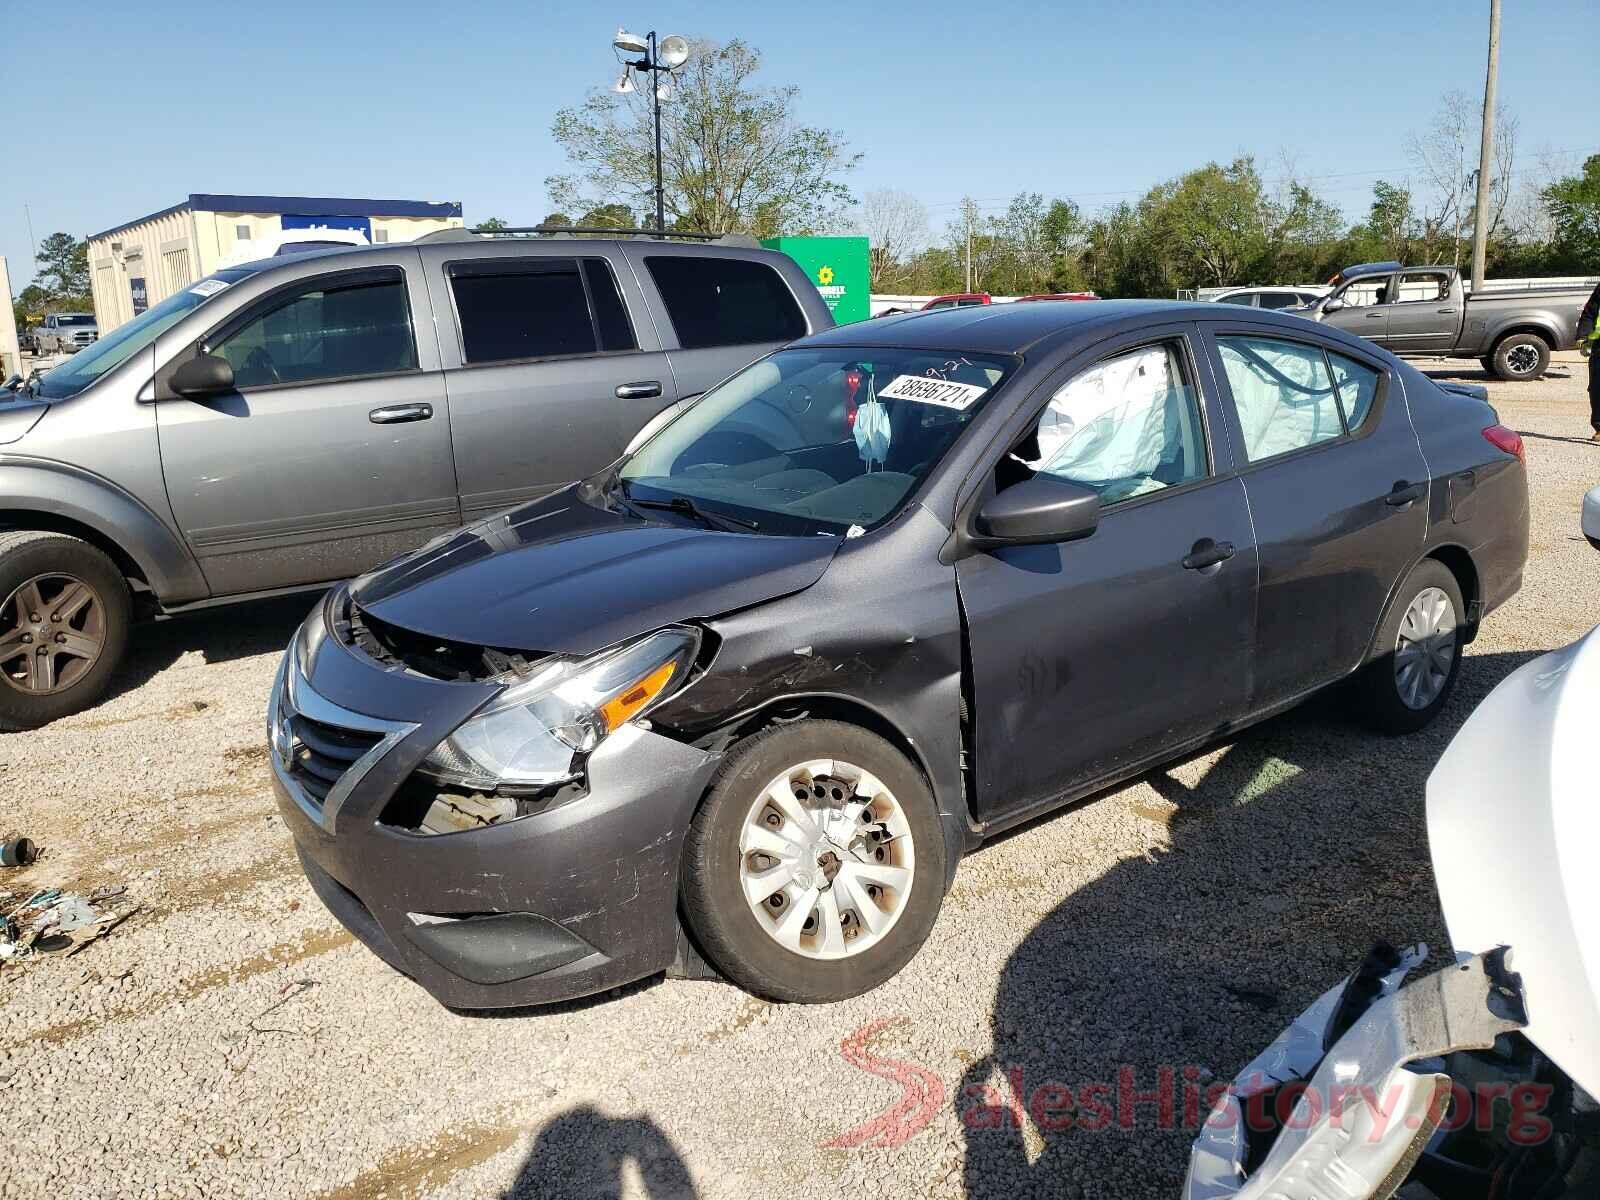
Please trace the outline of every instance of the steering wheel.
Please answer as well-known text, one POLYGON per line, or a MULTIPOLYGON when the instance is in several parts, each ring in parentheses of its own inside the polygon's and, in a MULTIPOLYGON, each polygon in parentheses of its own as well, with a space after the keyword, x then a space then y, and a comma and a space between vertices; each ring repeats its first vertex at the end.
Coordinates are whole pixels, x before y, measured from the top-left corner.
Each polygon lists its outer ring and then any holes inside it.
POLYGON ((255 377, 258 373, 266 375, 268 381, 274 384, 281 383, 282 379, 271 357, 261 346, 252 349, 244 359, 243 370, 248 377, 255 377))

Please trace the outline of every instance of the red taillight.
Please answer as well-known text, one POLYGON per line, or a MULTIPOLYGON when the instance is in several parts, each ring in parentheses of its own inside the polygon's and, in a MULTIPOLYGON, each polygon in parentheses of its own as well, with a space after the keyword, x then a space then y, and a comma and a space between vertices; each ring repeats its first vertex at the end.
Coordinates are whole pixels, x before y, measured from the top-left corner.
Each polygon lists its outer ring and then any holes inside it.
POLYGON ((1513 456, 1525 465, 1525 454, 1524 441, 1519 433, 1501 424, 1496 424, 1486 428, 1482 432, 1485 439, 1502 451, 1513 456))

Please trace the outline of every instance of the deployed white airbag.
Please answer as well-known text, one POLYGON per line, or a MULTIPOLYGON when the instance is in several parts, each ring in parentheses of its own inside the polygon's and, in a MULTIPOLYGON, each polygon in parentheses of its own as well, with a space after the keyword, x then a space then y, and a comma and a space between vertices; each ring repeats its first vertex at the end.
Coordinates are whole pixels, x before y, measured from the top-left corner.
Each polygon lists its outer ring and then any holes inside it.
POLYGON ((1343 430, 1333 385, 1320 350, 1272 340, 1240 337, 1219 339, 1219 347, 1241 424, 1247 456, 1253 462, 1340 436, 1343 430))

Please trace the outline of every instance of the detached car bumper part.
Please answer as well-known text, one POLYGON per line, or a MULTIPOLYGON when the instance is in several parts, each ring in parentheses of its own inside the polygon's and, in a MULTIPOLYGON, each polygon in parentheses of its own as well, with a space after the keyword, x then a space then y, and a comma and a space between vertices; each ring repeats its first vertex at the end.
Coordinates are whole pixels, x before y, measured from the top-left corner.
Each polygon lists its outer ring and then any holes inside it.
POLYGON ((631 723, 603 741, 587 759, 583 788, 514 819, 444 833, 429 832, 398 814, 419 765, 440 742, 502 689, 496 684, 436 680, 379 663, 328 634, 320 605, 284 658, 269 704, 268 719, 275 792, 309 880, 326 907, 362 942, 445 1004, 465 1008, 522 1006, 583 996, 665 970, 679 946, 676 904, 681 839, 719 758, 631 723))
POLYGON ((1388 1197, 1406 1176, 1449 1110, 1453 1080, 1426 1062, 1459 1050, 1489 1048, 1500 1035, 1524 1028, 1528 1022, 1519 979, 1507 969, 1505 949, 1469 958, 1402 986, 1405 976, 1427 956, 1425 946, 1403 954, 1397 964, 1381 975, 1367 970, 1322 995, 1260 1056, 1245 1068, 1218 1102, 1194 1143, 1183 1195, 1186 1200, 1267 1200, 1388 1197), (1272 1136, 1270 1131, 1250 1129, 1251 1098, 1287 1087, 1295 1088, 1295 1104, 1263 1156, 1251 1139, 1272 1136), (1366 1009, 1333 1041, 1353 998, 1366 1009))

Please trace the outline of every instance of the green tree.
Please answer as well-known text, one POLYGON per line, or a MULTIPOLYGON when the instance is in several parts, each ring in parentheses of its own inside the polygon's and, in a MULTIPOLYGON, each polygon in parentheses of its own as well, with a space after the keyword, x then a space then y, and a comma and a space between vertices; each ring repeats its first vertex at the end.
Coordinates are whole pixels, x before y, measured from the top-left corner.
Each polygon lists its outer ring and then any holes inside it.
POLYGON ((90 295, 90 280, 86 241, 79 241, 64 231, 51 234, 40 243, 36 257, 39 267, 34 283, 45 291, 53 301, 87 300, 90 295))
POLYGON ((614 229, 630 229, 639 227, 634 213, 627 205, 619 203, 607 203, 590 208, 575 222, 578 226, 614 229))
POLYGON ((492 216, 478 223, 476 229, 484 231, 494 231, 503 230, 509 227, 507 221, 497 216, 492 216))
MULTIPOLYGON (((675 73, 670 98, 662 102, 662 158, 666 216, 674 227, 715 233, 744 232, 760 236, 809 233, 839 225, 852 197, 841 177, 860 162, 839 132, 800 124, 795 113, 799 92, 795 86, 762 87, 753 80, 762 65, 759 51, 743 42, 693 41, 688 62, 675 73)), ((580 105, 559 110, 551 131, 575 170, 546 180, 552 199, 561 207, 583 211, 614 203, 653 214, 655 207, 653 96, 649 85, 627 95, 596 89, 580 105)))
POLYGON ((1550 247, 1552 269, 1587 273, 1600 271, 1600 153, 1587 158, 1579 175, 1561 178, 1543 189, 1540 196, 1555 227, 1550 247))

